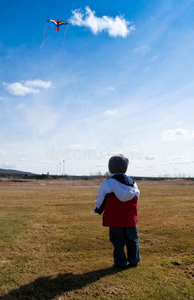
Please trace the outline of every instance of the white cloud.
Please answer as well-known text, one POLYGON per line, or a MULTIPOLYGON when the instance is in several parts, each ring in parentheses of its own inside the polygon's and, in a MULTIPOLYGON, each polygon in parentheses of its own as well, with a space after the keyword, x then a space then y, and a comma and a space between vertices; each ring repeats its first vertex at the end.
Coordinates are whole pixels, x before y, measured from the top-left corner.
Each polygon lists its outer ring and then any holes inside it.
POLYGON ((159 56, 157 55, 156 55, 152 57, 151 60, 152 61, 156 61, 157 60, 159 56))
POLYGON ((188 155, 187 154, 185 155, 170 157, 169 159, 170 161, 174 160, 172 161, 178 161, 188 159, 188 155))
POLYGON ((32 88, 25 86, 22 84, 18 82, 16 82, 11 84, 5 83, 4 84, 5 86, 7 91, 12 95, 17 96, 24 96, 28 94, 36 94, 40 92, 39 90, 36 90, 32 88))
POLYGON ((70 144, 68 148, 75 149, 82 149, 85 147, 81 144, 72 144, 71 146, 70 144))
POLYGON ((114 91, 115 89, 115 88, 111 86, 109 86, 99 89, 98 90, 96 93, 96 95, 104 96, 114 91))
POLYGON ((121 16, 117 16, 113 18, 109 16, 96 17, 95 15, 95 11, 93 11, 88 7, 86 7, 86 11, 85 14, 81 13, 79 9, 74 10, 72 11, 73 15, 70 19, 69 22, 73 25, 81 26, 89 28, 94 34, 98 34, 100 32, 104 31, 108 32, 109 36, 115 37, 120 36, 124 38, 125 38, 132 33, 131 32, 135 30, 135 29, 134 25, 123 17, 121 16))
POLYGON ((52 83, 51 81, 46 82, 38 79, 36 80, 26 81, 11 83, 12 84, 6 83, 4 82, 3 84, 8 92, 12 95, 17 96, 24 96, 30 94, 36 94, 40 93, 40 90, 36 88, 43 88, 45 89, 51 87, 52 83))
POLYGON ((113 109, 111 110, 107 110, 105 113, 109 115, 117 115, 118 113, 117 109, 113 109))
POLYGON ((16 152, 15 154, 20 155, 22 155, 25 156, 30 154, 27 152, 16 152))
POLYGON ((0 102, 6 102, 7 100, 7 98, 1 97, 0 98, 0 102))
POLYGON ((148 46, 143 46, 136 48, 134 51, 138 53, 139 53, 144 56, 145 55, 150 51, 150 47, 148 46))
POLYGON ((157 160, 157 156, 155 155, 151 156, 145 156, 145 160, 157 160))
POLYGON ((19 161, 21 162, 25 162, 27 160, 24 158, 20 158, 19 161))
POLYGON ((194 130, 189 130, 178 128, 180 129, 171 129, 163 131, 162 135, 162 139, 165 140, 179 140, 186 137, 189 138, 190 138, 194 137, 194 130))
POLYGON ((193 162, 191 161, 181 161, 173 163, 179 165, 184 164, 189 164, 193 162))
POLYGON ((15 169, 19 166, 15 165, 11 165, 6 162, 4 162, 4 163, 0 165, 0 168, 5 169, 15 169))
POLYGON ((47 82, 37 79, 36 80, 26 81, 23 83, 27 86, 32 87, 37 87, 46 89, 52 86, 52 82, 50 81, 47 82))
POLYGON ((176 164, 174 165, 179 164, 177 165, 182 164, 190 164, 194 162, 193 155, 190 153, 186 153, 186 154, 178 156, 170 157, 169 158, 169 164, 176 164))
POLYGON ((135 162, 142 162, 145 158, 145 156, 142 150, 131 149, 131 150, 126 148, 122 148, 122 146, 122 145, 118 143, 118 146, 117 144, 113 147, 115 148, 119 148, 112 151, 107 151, 102 152, 102 157, 109 158, 114 155, 118 155, 116 154, 121 153, 124 155, 129 159, 130 163, 135 162), (121 147, 117 147, 120 146, 121 146, 121 147))

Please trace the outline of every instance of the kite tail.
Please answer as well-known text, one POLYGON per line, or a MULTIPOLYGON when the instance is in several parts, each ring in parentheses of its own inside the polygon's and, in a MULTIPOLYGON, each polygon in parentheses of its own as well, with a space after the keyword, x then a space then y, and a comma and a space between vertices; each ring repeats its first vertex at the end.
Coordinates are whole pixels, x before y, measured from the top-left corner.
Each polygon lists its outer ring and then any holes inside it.
MULTIPOLYGON (((60 50, 59 51, 60 53, 63 48, 65 43, 65 37, 63 43, 63 44, 60 50)), ((64 38, 66 34, 68 29, 69 24, 68 23, 66 30, 64 34, 64 38)))
POLYGON ((41 46, 40 45, 40 49, 41 49, 45 42, 46 29, 47 23, 46 21, 45 25, 44 34, 43 42, 41 46))

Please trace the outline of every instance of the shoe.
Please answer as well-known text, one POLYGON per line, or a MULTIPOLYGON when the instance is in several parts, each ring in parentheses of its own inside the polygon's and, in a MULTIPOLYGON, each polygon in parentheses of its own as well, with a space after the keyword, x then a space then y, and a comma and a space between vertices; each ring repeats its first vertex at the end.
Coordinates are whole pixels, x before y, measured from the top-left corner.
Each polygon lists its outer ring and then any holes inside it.
POLYGON ((138 263, 130 263, 129 266, 129 268, 134 268, 138 266, 138 263))
POLYGON ((118 265, 114 264, 114 267, 120 269, 124 269, 128 268, 128 265, 118 265))

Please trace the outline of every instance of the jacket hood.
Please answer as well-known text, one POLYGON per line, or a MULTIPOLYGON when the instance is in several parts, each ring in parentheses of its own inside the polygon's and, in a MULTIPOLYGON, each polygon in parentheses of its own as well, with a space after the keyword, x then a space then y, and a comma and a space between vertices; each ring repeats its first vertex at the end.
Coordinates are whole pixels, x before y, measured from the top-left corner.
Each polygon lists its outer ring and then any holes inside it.
POLYGON ((110 187, 110 189, 116 196, 119 200, 124 202, 130 200, 134 197, 136 196, 138 200, 140 193, 136 183, 134 182, 132 178, 129 177, 124 174, 119 174, 121 175, 117 177, 113 174, 110 179, 108 179, 110 187), (127 183, 128 181, 128 184, 125 184, 127 183), (125 183, 123 183, 124 181, 125 183))

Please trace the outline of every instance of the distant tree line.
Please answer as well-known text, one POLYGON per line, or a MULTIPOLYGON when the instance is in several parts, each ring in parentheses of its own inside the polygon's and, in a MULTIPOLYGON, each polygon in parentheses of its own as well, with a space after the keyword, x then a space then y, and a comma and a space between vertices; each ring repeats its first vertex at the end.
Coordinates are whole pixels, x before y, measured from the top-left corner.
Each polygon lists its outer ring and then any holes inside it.
MULTIPOLYGON (((44 174, 40 175, 36 174, 22 172, 17 173, 7 172, 0 172, 0 176, 1 178, 20 179, 25 180, 23 179, 34 180, 56 180, 60 179, 67 180, 87 180, 102 179, 106 179, 110 177, 110 174, 107 172, 102 175, 99 171, 96 175, 54 175, 44 174)), ((194 180, 194 177, 190 177, 180 176, 180 173, 179 176, 173 176, 167 175, 155 177, 147 176, 132 176, 133 179, 138 181, 143 180, 156 181, 161 180, 182 178, 185 179, 194 180)))

